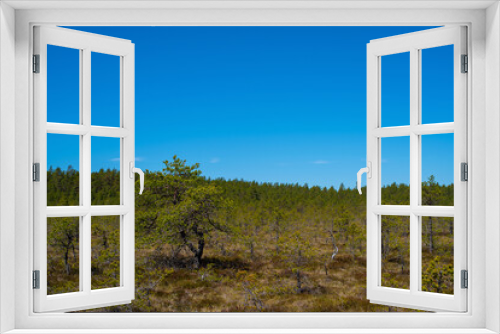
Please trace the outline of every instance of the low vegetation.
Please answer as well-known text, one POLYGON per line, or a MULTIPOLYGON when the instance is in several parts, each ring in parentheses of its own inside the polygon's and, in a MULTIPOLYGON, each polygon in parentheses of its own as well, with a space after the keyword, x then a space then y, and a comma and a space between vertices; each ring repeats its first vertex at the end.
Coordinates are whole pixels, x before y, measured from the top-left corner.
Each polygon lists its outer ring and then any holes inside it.
MULTIPOLYGON (((412 311, 399 308, 371 304, 366 298, 366 200, 357 191, 340 185, 339 189, 295 184, 259 183, 240 180, 209 179, 202 176, 198 164, 190 165, 175 156, 172 161, 166 161, 163 172, 147 171, 144 194, 136 197, 136 298, 131 304, 91 310, 95 312, 325 312, 412 311)), ((79 291, 78 239, 79 218, 49 218, 48 223, 48 290, 50 294, 79 291)), ((424 217, 422 221, 423 265, 422 290, 453 294, 453 219, 424 217)), ((92 217, 92 285, 93 289, 119 286, 119 217, 92 217)), ((409 220, 404 217, 382 217, 382 286, 409 288, 409 220)), ((78 205, 79 173, 71 168, 64 170, 58 168, 48 170, 48 205, 78 205)), ((119 203, 119 172, 114 169, 92 173, 92 201, 94 205, 119 203)), ((423 184, 423 200, 426 205, 453 205, 453 185, 438 185, 432 177, 423 184)), ((407 204, 409 186, 393 184, 382 189, 384 204, 407 204)))

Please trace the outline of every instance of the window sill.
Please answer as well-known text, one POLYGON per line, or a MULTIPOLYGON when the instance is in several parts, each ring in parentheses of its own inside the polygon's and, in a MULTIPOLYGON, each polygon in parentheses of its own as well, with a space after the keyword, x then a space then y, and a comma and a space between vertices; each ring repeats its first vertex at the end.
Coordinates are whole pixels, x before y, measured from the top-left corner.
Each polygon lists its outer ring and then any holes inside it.
POLYGON ((375 333, 374 334, 382 333, 387 334, 445 334, 479 334, 496 333, 487 329, 476 329, 238 329, 154 329, 106 330, 94 329, 90 330, 74 329, 19 329, 6 332, 4 334, 98 334, 282 334, 286 333, 291 334, 367 334, 375 333))

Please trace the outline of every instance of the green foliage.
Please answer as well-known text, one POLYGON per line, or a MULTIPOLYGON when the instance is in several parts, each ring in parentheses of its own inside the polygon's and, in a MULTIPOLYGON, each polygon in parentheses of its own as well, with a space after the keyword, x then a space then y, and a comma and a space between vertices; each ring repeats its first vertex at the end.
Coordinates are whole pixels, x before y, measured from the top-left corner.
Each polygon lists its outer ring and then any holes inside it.
POLYGON ((55 169, 51 166, 47 172, 47 206, 62 206, 79 205, 79 172, 74 170, 71 165, 65 171, 58 167, 55 169))
POLYGON ((427 181, 422 182, 422 204, 427 205, 453 206, 453 199, 454 189, 453 185, 448 186, 440 185, 436 182, 435 178, 432 174, 427 181))
POLYGON ((410 287, 409 266, 410 254, 410 244, 409 240, 410 228, 410 224, 409 217, 389 216, 382 216, 382 241, 381 245, 382 257, 382 285, 389 287, 409 289, 410 287))
POLYGON ((105 216, 101 217, 93 216, 91 222, 91 231, 92 239, 91 241, 92 249, 91 270, 92 274, 91 283, 92 289, 97 289, 115 287, 120 286, 120 216, 105 216))
POLYGON ((97 172, 93 172, 91 175, 91 205, 120 205, 120 172, 115 169, 111 170, 109 169, 105 170, 101 169, 97 172))
POLYGON ((422 283, 422 287, 423 291, 433 292, 440 293, 453 294, 453 290, 454 272, 453 265, 443 265, 441 262, 439 257, 435 257, 423 271, 422 283))
POLYGON ((150 243, 160 248, 167 244, 175 246, 177 251, 186 250, 191 253, 194 267, 199 269, 208 235, 211 231, 231 232, 231 227, 224 217, 228 214, 231 203, 229 199, 223 198, 221 190, 214 184, 205 182, 200 176, 199 164, 186 165, 186 161, 174 156, 173 161, 164 161, 165 167, 162 173, 147 173, 144 195, 138 198, 138 206, 147 208, 136 212, 136 219, 141 235, 147 234, 147 238, 150 243))
POLYGON ((79 285, 78 279, 79 271, 79 218, 47 218, 47 226, 48 254, 51 255, 47 257, 48 271, 47 286, 48 294, 53 294, 79 291, 79 285))
POLYGON ((410 189, 409 185, 401 183, 401 184, 392 183, 391 185, 386 186, 382 188, 381 193, 382 201, 382 205, 410 205, 410 189))
MULTIPOLYGON (((211 179, 202 176, 199 164, 189 164, 175 156, 166 162, 162 172, 146 171, 144 194, 136 196, 136 299, 130 304, 105 308, 97 311, 148 312, 272 312, 403 311, 399 309, 370 304, 366 299, 366 197, 341 184, 338 189, 295 184, 259 183, 254 181, 211 179)), ((422 218, 422 233, 423 290, 453 293, 453 219, 432 217, 432 223, 422 218)), ((51 293, 78 291, 78 244, 79 218, 54 219, 48 234, 49 251, 49 284, 51 293)), ((100 288, 119 285, 119 233, 117 227, 118 217, 92 217, 92 286, 100 288)), ((383 282, 389 286, 407 288, 409 284, 409 224, 401 217, 390 217, 384 221, 382 244, 383 282)), ((48 205, 78 205, 79 173, 70 168, 64 171, 59 168, 48 170, 48 205)), ((119 172, 115 170, 92 172, 92 200, 94 204, 119 204, 119 172)), ((453 202, 453 186, 439 185, 430 178, 422 187, 423 201, 427 205, 448 205, 453 202)), ((395 184, 382 189, 384 199, 393 204, 408 204, 409 185, 395 184)))

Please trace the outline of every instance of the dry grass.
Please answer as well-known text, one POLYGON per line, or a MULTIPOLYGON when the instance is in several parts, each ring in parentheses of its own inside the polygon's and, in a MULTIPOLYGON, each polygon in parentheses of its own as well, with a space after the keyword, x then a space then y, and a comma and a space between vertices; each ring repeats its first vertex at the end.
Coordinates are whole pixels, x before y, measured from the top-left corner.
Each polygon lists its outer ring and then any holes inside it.
MULTIPOLYGON (((160 255, 156 254, 155 262, 158 267, 164 266, 165 276, 148 297, 138 294, 130 306, 121 306, 92 310, 94 312, 126 311, 141 312, 395 312, 414 311, 405 309, 371 304, 366 298, 366 256, 359 250, 357 256, 340 252, 333 261, 324 261, 330 256, 328 247, 320 247, 319 254, 302 269, 302 290, 298 293, 296 275, 292 269, 263 248, 257 249, 253 261, 249 259, 248 250, 232 246, 225 250, 230 255, 222 256, 219 250, 208 247, 201 268, 197 270, 190 268, 188 258, 185 258, 184 266, 178 264, 178 268, 170 268, 164 264, 169 262, 169 252, 163 251, 160 255)), ((137 255, 139 264, 142 257, 151 255, 151 250, 140 250, 137 255)), ((348 247, 341 242, 338 248, 343 249, 348 247)), ((137 285, 142 285, 138 280, 137 285)))
MULTIPOLYGON (((292 257, 283 255, 284 249, 278 250, 273 236, 263 231, 257 236, 252 255, 248 244, 243 243, 236 237, 225 238, 224 250, 212 239, 207 245, 200 268, 193 269, 190 253, 184 251, 174 258, 168 244, 159 250, 145 247, 136 249, 136 299, 129 305, 90 310, 92 312, 410 312, 416 310, 411 310, 372 304, 366 299, 366 238, 363 220, 356 220, 354 224, 359 224, 361 243, 339 231, 336 236, 339 253, 331 260, 332 245, 326 239, 319 236, 317 232, 326 230, 313 224, 303 224, 303 234, 309 242, 310 248, 303 251, 308 254, 308 259, 299 265, 293 264, 292 257), (301 273, 298 281, 297 269, 301 273)), ((433 253, 429 251, 427 234, 422 235, 424 272, 429 264, 438 257, 440 267, 453 263, 453 235, 448 232, 441 221, 435 224, 433 253)), ((78 286, 78 270, 74 266, 69 277, 65 273, 62 258, 53 246, 48 248, 51 286, 58 291, 74 291, 78 286)), ((398 255, 402 253, 391 244, 384 265, 388 266, 388 278, 393 286, 404 287, 409 284, 409 262, 405 263, 402 270, 398 255)), ((452 277, 445 278, 445 293, 452 293, 452 277)), ((106 281, 107 277, 101 272, 95 272, 95 282, 106 281)))

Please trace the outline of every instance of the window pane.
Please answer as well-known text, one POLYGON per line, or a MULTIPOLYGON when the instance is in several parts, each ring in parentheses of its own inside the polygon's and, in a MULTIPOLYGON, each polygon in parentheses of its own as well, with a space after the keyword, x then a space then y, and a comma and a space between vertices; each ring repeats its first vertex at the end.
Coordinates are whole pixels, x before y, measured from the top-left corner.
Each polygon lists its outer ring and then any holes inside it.
POLYGON ((385 287, 408 289, 410 288, 410 221, 409 217, 403 216, 381 216, 381 252, 382 266, 381 285, 385 287))
POLYGON ((79 291, 79 241, 80 221, 80 217, 71 217, 67 218, 47 218, 47 293, 48 295, 79 291))
POLYGON ((381 58, 381 122, 384 127, 410 125, 410 52, 383 56, 381 58))
POLYGON ((453 69, 454 65, 454 61, 453 57, 454 49, 453 45, 450 45, 421 50, 421 68, 422 120, 422 124, 446 122, 454 122, 454 74, 453 69))
POLYGON ((422 147, 422 205, 433 206, 431 205, 448 206, 454 206, 454 134, 438 134, 436 135, 425 135, 421 137, 422 147))
POLYGON ((91 166, 92 174, 91 178, 92 186, 92 194, 91 205, 121 205, 120 195, 120 138, 96 137, 92 137, 91 144, 92 149, 91 166))
POLYGON ((80 143, 79 136, 75 135, 47 134, 47 206, 60 206, 79 205, 79 184, 80 180, 79 171, 79 151, 80 143))
POLYGON ((107 126, 120 127, 120 56, 109 55, 95 52, 92 52, 91 61, 92 65, 91 81, 92 79, 91 92, 91 106, 92 110, 91 117, 91 121, 92 125, 103 126, 107 126))
POLYGON ((391 138, 381 138, 381 185, 382 205, 410 205, 410 190, 409 183, 410 177, 410 144, 409 137, 391 137, 391 138))
POLYGON ((47 45, 47 122, 79 124, 80 118, 80 50, 51 45, 47 45))
POLYGON ((422 290, 430 292, 453 294, 454 292, 453 284, 454 280, 454 218, 432 217, 421 217, 422 229, 422 290))
POLYGON ((120 224, 121 216, 94 216, 92 219, 92 225, 91 229, 92 233, 92 265, 91 269, 92 275, 91 283, 92 289, 100 289, 120 286, 120 224))

